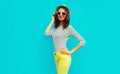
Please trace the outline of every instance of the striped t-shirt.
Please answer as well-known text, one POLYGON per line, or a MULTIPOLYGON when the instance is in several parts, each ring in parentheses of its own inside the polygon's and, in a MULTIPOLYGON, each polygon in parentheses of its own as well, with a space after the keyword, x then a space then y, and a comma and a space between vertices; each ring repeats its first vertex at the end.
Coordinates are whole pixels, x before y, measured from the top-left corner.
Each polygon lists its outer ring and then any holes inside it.
POLYGON ((66 44, 68 39, 69 39, 70 36, 72 36, 76 38, 79 42, 79 45, 84 46, 84 45, 86 42, 84 38, 70 25, 66 28, 64 30, 62 26, 60 26, 57 28, 52 29, 49 33, 45 33, 46 36, 52 36, 52 38, 54 46, 55 51, 57 51, 61 48, 67 48, 66 44))

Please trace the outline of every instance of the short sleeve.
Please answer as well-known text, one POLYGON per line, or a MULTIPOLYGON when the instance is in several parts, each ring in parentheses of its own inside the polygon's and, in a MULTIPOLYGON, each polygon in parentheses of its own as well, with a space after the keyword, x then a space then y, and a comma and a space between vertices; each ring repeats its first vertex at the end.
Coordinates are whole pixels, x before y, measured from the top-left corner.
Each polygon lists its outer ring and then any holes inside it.
POLYGON ((49 33, 47 33, 45 31, 45 36, 52 36, 53 28, 52 31, 51 29, 49 33))
POLYGON ((70 35, 74 37, 79 41, 79 45, 84 46, 86 42, 85 39, 73 28, 70 24, 69 29, 69 31, 70 35))

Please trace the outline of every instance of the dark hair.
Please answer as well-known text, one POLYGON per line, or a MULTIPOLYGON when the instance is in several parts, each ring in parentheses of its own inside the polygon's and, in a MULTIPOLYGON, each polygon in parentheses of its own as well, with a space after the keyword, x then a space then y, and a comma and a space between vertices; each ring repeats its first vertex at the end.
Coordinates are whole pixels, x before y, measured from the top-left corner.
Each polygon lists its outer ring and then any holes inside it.
MULTIPOLYGON (((67 28, 69 26, 70 18, 70 9, 69 11, 68 7, 64 6, 59 6, 56 8, 56 12, 61 8, 63 8, 67 14, 66 13, 66 17, 63 21, 63 28, 67 28)), ((55 23, 54 28, 57 28, 59 26, 60 22, 60 21, 57 16, 57 14, 55 14, 55 23)))

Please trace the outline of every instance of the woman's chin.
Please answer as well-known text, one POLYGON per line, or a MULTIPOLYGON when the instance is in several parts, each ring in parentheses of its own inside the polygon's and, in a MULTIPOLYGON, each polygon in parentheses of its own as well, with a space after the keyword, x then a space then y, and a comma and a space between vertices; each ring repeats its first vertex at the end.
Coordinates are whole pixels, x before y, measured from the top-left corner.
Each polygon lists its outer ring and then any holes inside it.
POLYGON ((60 19, 58 20, 63 21, 65 19, 60 19))

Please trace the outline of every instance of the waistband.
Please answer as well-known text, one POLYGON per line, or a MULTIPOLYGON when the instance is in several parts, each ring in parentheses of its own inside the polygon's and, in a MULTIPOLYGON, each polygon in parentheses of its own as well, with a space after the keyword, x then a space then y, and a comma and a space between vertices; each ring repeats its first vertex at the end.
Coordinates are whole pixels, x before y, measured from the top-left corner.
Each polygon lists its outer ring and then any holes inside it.
POLYGON ((52 53, 55 55, 58 53, 60 53, 60 51, 56 51, 52 53))
POLYGON ((56 53, 63 54, 59 52, 61 51, 59 50, 63 49, 68 50, 68 48, 61 48, 58 50, 53 52, 54 55, 58 54, 56 53))

